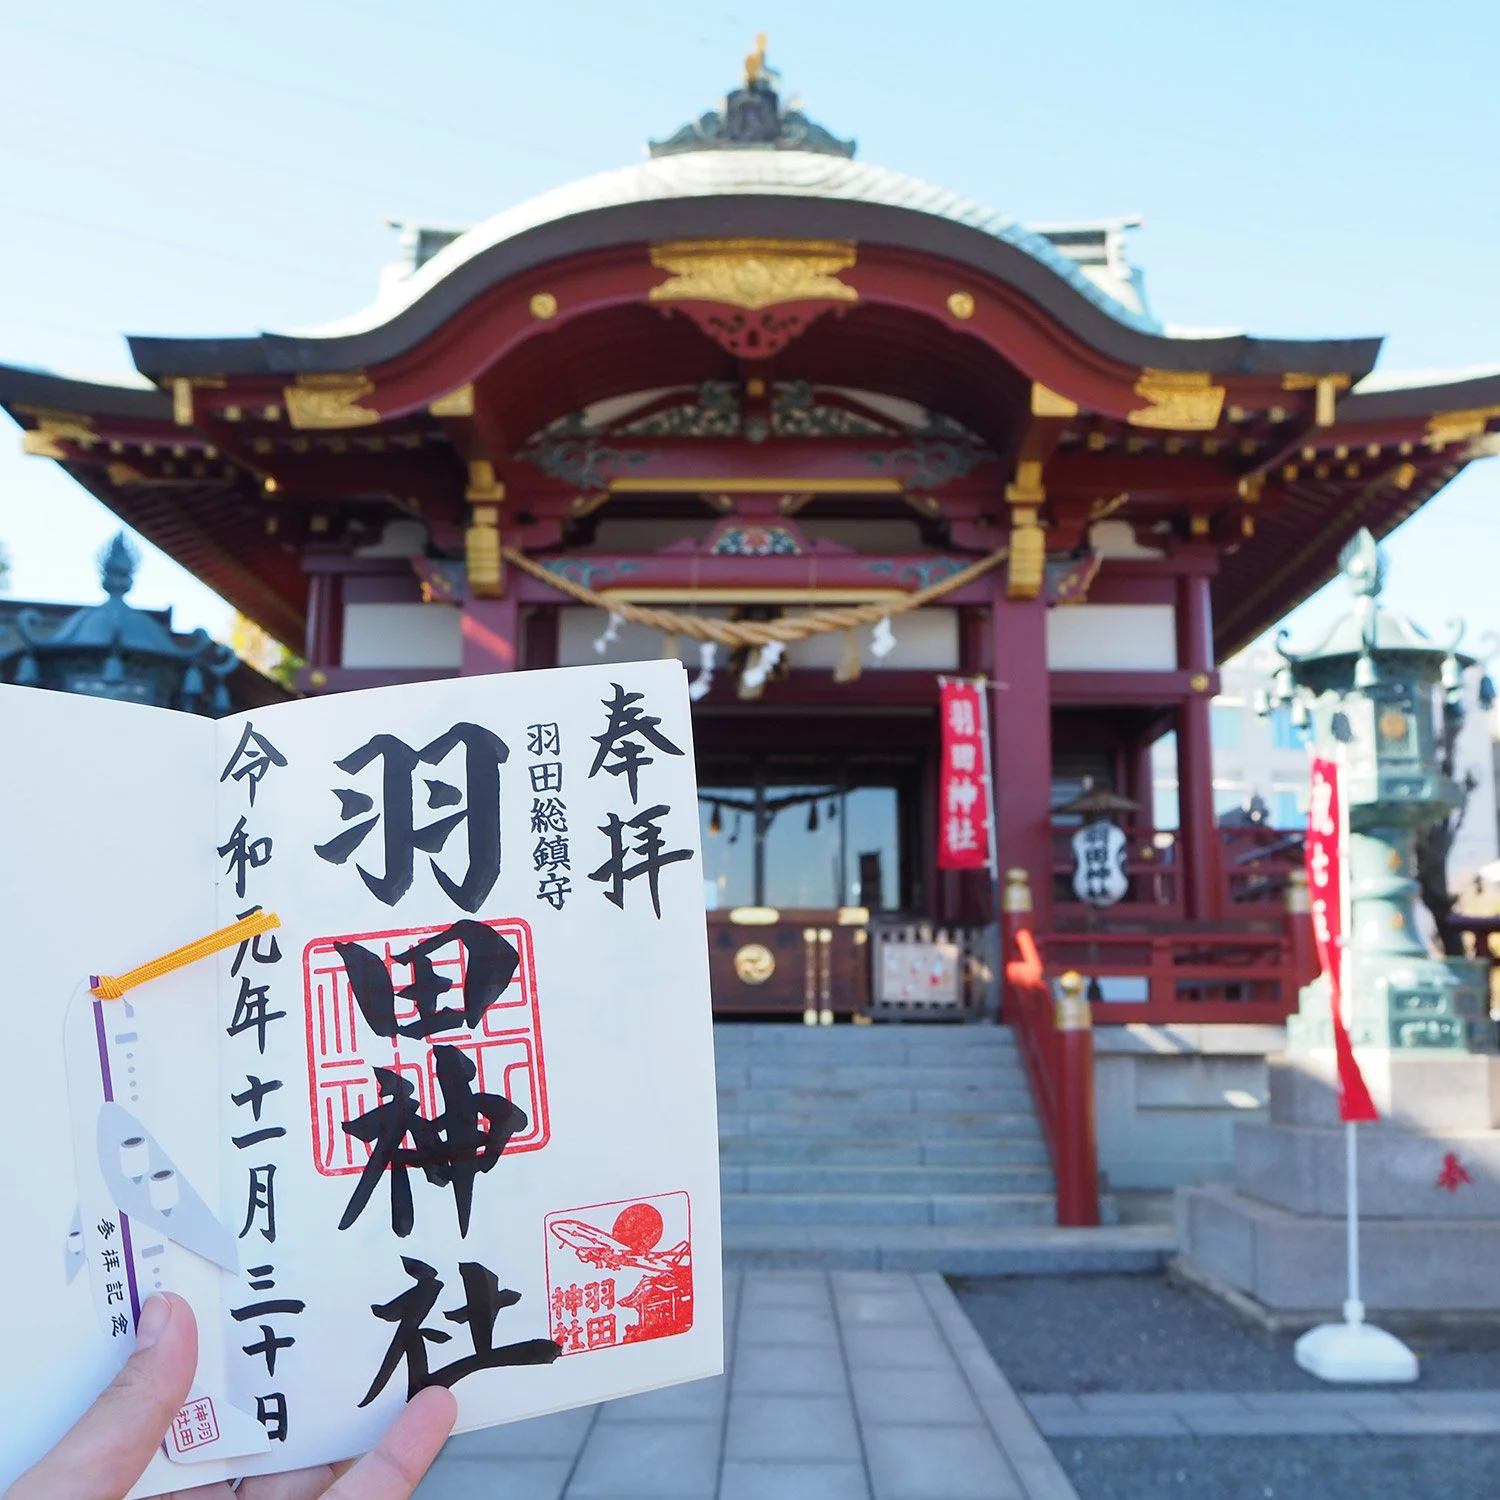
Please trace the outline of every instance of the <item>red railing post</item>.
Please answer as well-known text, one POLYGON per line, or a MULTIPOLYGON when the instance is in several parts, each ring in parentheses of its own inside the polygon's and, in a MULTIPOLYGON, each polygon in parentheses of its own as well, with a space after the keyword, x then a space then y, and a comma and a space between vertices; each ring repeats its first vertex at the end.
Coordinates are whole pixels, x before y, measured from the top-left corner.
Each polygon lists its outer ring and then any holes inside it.
POLYGON ((1296 1008, 1298 998, 1295 990, 1315 979, 1320 969, 1316 953, 1306 872, 1300 868, 1288 872, 1285 893, 1285 907, 1293 993, 1284 996, 1289 1011, 1296 1008))
POLYGON ((1054 1024, 1057 1040, 1057 1144, 1054 1156, 1057 1223, 1061 1226, 1096 1226, 1100 1223, 1095 1113, 1094 1058, 1091 1005, 1085 996, 1083 976, 1071 971, 1059 979, 1060 992, 1054 1006, 1054 1024))
MULTIPOLYGON (((1015 953, 1016 934, 1020 927, 1030 925, 1033 903, 1027 869, 1013 866, 1005 871, 1005 884, 1001 899, 1001 951, 1000 955, 1002 974, 1005 965, 1015 953)), ((1005 997, 1002 989, 1002 1006, 1005 997)))

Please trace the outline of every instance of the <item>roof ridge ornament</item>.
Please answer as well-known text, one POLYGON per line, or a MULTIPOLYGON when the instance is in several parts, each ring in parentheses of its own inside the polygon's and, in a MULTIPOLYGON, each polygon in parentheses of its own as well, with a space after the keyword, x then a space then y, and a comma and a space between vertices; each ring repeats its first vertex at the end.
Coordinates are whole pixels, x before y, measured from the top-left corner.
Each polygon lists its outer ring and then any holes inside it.
POLYGON ((697 120, 685 125, 665 140, 648 142, 650 156, 658 157, 703 150, 746 149, 799 150, 847 158, 855 155, 856 142, 838 138, 790 105, 783 106, 777 87, 781 75, 766 63, 766 34, 760 33, 756 49, 745 58, 744 84, 728 94, 720 110, 706 112, 697 120))

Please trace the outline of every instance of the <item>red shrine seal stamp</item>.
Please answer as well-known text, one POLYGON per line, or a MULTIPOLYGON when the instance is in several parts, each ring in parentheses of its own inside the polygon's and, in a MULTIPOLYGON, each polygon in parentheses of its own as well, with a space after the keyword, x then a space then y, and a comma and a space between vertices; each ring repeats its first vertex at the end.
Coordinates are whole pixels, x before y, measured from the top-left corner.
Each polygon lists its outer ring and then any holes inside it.
POLYGON ((460 934, 438 944, 432 941, 455 930, 441 926, 328 936, 307 943, 303 960, 314 1167, 329 1176, 359 1174, 369 1159, 371 1146, 341 1128, 380 1104, 374 1068, 386 1068, 411 1082, 422 1116, 435 1119, 443 1109, 433 1048, 439 1045, 460 1050, 476 1065, 475 1090, 503 1095, 527 1114, 527 1126, 505 1146, 506 1154, 540 1150, 551 1137, 532 934, 529 924, 518 917, 480 923, 500 936, 515 954, 515 972, 471 1028, 461 1012, 469 976, 468 950, 460 934), (394 1000, 394 1036, 377 1032, 359 1001, 338 946, 356 944, 375 957, 389 981, 385 998, 394 1000), (426 989, 429 1011, 442 1010, 441 1030, 423 1023, 416 992, 426 989))
POLYGON ((189 1402, 180 1409, 173 1419, 170 1432, 175 1451, 180 1455, 218 1441, 220 1434, 212 1400, 206 1397, 189 1402))
POLYGON ((691 1330, 693 1319, 690 1199, 685 1191, 553 1212, 544 1221, 552 1335, 565 1356, 680 1334, 691 1330))

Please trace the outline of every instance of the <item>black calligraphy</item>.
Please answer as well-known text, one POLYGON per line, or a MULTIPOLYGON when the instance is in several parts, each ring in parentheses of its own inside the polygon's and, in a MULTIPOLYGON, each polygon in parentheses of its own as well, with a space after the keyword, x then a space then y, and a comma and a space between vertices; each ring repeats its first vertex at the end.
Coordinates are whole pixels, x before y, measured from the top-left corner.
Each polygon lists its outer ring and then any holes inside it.
POLYGON ((335 788, 341 820, 352 825, 315 848, 316 855, 330 863, 343 866, 379 824, 382 828, 383 868, 378 874, 362 865, 356 867, 369 891, 381 902, 392 907, 410 890, 414 879, 416 852, 439 855, 457 829, 465 827, 467 861, 461 879, 452 879, 433 858, 429 864, 440 887, 461 909, 475 913, 494 887, 501 867, 500 806, 500 769, 510 755, 506 744, 490 731, 472 723, 460 723, 418 750, 392 735, 381 733, 335 763, 338 769, 353 776, 378 760, 381 764, 380 810, 371 796, 354 788, 335 788), (414 806, 418 768, 438 765, 460 747, 463 752, 463 789, 445 780, 424 777, 429 810, 457 808, 419 826, 414 806))
POLYGON ((334 946, 343 963, 353 995, 367 1024, 378 1036, 423 1038, 461 1027, 473 1031, 514 978, 520 961, 516 948, 504 936, 485 923, 463 919, 392 957, 391 963, 409 966, 412 982, 396 991, 387 960, 354 942, 336 942, 334 946), (454 981, 436 971, 432 955, 455 942, 464 951, 462 1009, 438 1008, 438 1001, 454 987, 454 981), (415 1003, 417 1018, 406 1025, 397 1025, 397 997, 415 1003))
POLYGON ((404 1255, 401 1262, 413 1284, 386 1304, 373 1304, 371 1310, 378 1319, 395 1325, 390 1345, 360 1406, 374 1402, 404 1361, 407 1372, 407 1400, 429 1385, 452 1386, 469 1375, 485 1369, 553 1363, 563 1351, 552 1339, 532 1338, 497 1347, 493 1337, 499 1313, 520 1303, 520 1293, 500 1286, 497 1275, 478 1262, 460 1262, 459 1269, 465 1295, 464 1305, 443 1312, 444 1320, 466 1328, 472 1353, 433 1370, 427 1346, 447 1344, 454 1337, 449 1331, 425 1327, 445 1284, 431 1265, 404 1255))
POLYGON ((284 755, 264 736, 254 730, 253 723, 247 721, 237 746, 225 766, 219 779, 221 784, 230 779, 244 783, 250 804, 253 808, 258 785, 272 767, 285 767, 288 763, 284 755))
POLYGON ((589 773, 591 779, 601 771, 622 779, 630 795, 629 817, 611 811, 597 830, 605 836, 607 851, 603 860, 587 877, 602 886, 605 898, 621 910, 625 909, 627 885, 644 877, 655 916, 661 918, 660 878, 664 868, 694 857, 690 848, 670 849, 661 822, 672 814, 669 804, 659 802, 637 812, 641 771, 657 763, 652 749, 671 756, 681 756, 684 752, 661 731, 661 718, 643 709, 644 693, 626 692, 619 683, 611 683, 612 695, 600 701, 607 718, 602 733, 592 736, 597 748, 589 773))
POLYGON ((444 1108, 430 1120, 424 1117, 412 1083, 394 1070, 377 1067, 373 1070, 382 1102, 342 1127, 346 1133, 368 1144, 372 1151, 339 1224, 341 1231, 350 1228, 363 1212, 383 1176, 389 1179, 391 1227, 396 1236, 407 1237, 415 1223, 409 1171, 420 1170, 432 1185, 452 1188, 461 1237, 468 1234, 476 1176, 493 1169, 511 1138, 530 1124, 527 1114, 504 1096, 472 1089, 478 1070, 470 1055, 454 1046, 435 1045, 431 1052, 444 1108))
POLYGON ((560 759, 542 760, 537 757, 560 757, 561 737, 558 723, 533 723, 527 727, 527 750, 534 760, 530 768, 533 796, 529 829, 536 839, 532 852, 534 873, 539 876, 536 897, 561 911, 571 891, 571 855, 566 805, 560 795, 540 795, 544 792, 560 793, 562 788, 562 763, 560 759))
POLYGON ((598 749, 588 775, 591 779, 602 769, 612 776, 624 776, 629 787, 632 806, 638 802, 638 779, 641 768, 654 763, 655 757, 647 753, 647 744, 671 756, 680 756, 684 753, 660 731, 661 718, 643 712, 640 706, 644 693, 626 693, 619 683, 612 683, 613 697, 602 701, 609 718, 604 731, 593 737, 598 749))

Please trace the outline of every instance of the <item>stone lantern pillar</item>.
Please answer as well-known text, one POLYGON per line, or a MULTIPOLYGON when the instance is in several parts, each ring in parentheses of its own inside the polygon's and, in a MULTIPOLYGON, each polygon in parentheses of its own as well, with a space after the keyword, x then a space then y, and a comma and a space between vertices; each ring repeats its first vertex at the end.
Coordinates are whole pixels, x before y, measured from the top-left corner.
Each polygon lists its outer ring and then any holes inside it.
MULTIPOLYGON (((1440 717, 1462 713, 1462 673, 1475 662, 1457 651, 1459 628, 1437 642, 1381 602, 1382 572, 1373 537, 1361 531, 1341 558, 1356 604, 1317 649, 1298 656, 1282 650, 1285 665, 1263 707, 1288 703, 1323 755, 1342 755, 1348 792, 1350 841, 1347 1005, 1352 1042, 1380 1120, 1359 1126, 1358 1183, 1363 1298, 1381 1324, 1468 1312, 1500 1313, 1500 1279, 1493 1274, 1493 1247, 1500 1238, 1500 1062, 1488 1013, 1485 964, 1430 956, 1415 926, 1415 843, 1418 833, 1454 808, 1460 792, 1438 769, 1440 717)), ((1280 1330, 1297 1330, 1335 1319, 1346 1293, 1346 1140, 1339 1114, 1328 989, 1321 977, 1300 990, 1300 1010, 1288 1020, 1286 1052, 1268 1057, 1268 1117, 1236 1126, 1234 1181, 1179 1189, 1177 1201, 1179 1267, 1184 1275, 1280 1330)))
MULTIPOLYGON (((1315 650, 1296 656, 1277 643, 1285 664, 1266 703, 1291 704, 1295 719, 1310 724, 1319 755, 1344 761, 1349 809, 1350 930, 1347 936, 1349 1029, 1356 1048, 1493 1052, 1495 1030, 1488 1017, 1487 964, 1430 956, 1416 922, 1416 841, 1420 833, 1456 808, 1462 793, 1438 768, 1439 718, 1464 714, 1462 675, 1476 660, 1456 650, 1463 626, 1450 626, 1450 640, 1436 643, 1404 617, 1379 603, 1385 569, 1371 534, 1362 529, 1341 557, 1356 605, 1315 650)), ((1289 1053, 1333 1047, 1327 982, 1321 975, 1300 992, 1299 1012, 1288 1021, 1289 1053)))

